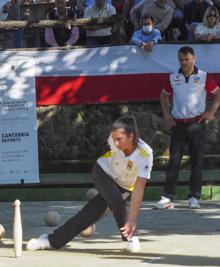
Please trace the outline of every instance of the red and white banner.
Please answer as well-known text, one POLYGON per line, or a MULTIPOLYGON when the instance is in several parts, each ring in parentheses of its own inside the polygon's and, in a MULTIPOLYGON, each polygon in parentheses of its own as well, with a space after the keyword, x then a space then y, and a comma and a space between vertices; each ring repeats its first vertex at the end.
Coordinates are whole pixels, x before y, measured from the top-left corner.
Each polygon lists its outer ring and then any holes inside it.
MULTIPOLYGON (((169 73, 177 71, 179 67, 177 55, 179 48, 183 45, 171 44, 159 44, 154 47, 153 52, 146 52, 134 46, 122 46, 91 48, 87 48, 68 50, 27 51, 21 51, 17 52, 7 51, 1 53, 1 58, 9 58, 16 55, 18 56, 30 56, 35 58, 36 74, 36 92, 38 105, 77 104, 114 102, 158 100, 163 83, 169 73)), ((220 84, 220 63, 219 58, 220 44, 194 44, 193 46, 197 59, 197 67, 212 74, 213 78, 220 84)))

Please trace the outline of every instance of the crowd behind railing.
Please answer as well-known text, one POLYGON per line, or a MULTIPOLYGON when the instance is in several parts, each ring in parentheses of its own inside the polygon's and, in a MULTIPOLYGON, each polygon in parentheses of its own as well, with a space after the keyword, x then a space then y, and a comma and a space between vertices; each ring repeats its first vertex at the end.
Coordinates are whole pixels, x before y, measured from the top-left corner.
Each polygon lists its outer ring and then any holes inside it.
POLYGON ((60 27, 46 27, 43 29, 29 29, 23 28, 6 30, 2 26, 0 29, 0 48, 44 47, 54 47, 83 45, 92 46, 119 44, 127 44, 131 43, 141 47, 145 50, 151 51, 154 45, 161 41, 183 41, 187 42, 198 41, 210 42, 216 40, 220 40, 220 25, 219 20, 220 0, 118 0, 76 0, 72 1, 60 0, 53 2, 49 0, 0 0, 0 21, 32 20, 65 20, 69 19, 75 21, 80 18, 86 18, 90 19, 99 18, 104 18, 116 15, 120 18, 120 23, 98 27, 96 25, 60 27))

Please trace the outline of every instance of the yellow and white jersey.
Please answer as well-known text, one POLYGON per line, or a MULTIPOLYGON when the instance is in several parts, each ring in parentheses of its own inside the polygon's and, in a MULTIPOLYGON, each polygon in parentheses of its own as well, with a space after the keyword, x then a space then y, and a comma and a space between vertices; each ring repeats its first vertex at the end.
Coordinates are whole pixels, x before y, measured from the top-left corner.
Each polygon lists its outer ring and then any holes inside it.
POLYGON ((137 177, 141 177, 143 178, 150 179, 153 162, 153 152, 150 146, 145 143, 144 141, 139 138, 136 150, 129 156, 125 156, 125 154, 115 146, 114 142, 111 135, 108 140, 111 150, 109 151, 98 159, 97 162, 102 169, 110 176, 112 177, 119 186, 130 191, 133 191, 134 187, 137 177))

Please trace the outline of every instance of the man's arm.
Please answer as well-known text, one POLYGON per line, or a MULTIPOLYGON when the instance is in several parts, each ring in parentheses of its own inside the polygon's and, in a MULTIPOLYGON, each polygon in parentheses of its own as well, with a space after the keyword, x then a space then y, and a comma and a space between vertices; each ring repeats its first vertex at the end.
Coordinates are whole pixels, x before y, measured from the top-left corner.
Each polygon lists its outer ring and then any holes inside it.
POLYGON ((116 10, 114 6, 110 5, 108 7, 108 16, 116 15, 116 10))
POLYGON ((91 7, 87 7, 84 12, 84 18, 91 18, 91 7))
POLYGON ((162 32, 167 29, 171 22, 173 17, 173 13, 174 13, 173 9, 169 7, 168 6, 166 12, 165 16, 160 23, 156 24, 155 27, 156 28, 162 32))
POLYGON ((155 31, 154 35, 153 40, 155 44, 159 42, 158 41, 162 40, 161 32, 159 30, 155 30, 155 31))
POLYGON ((169 95, 162 91, 161 93, 160 100, 161 106, 163 113, 166 124, 168 127, 172 127, 176 126, 176 124, 173 118, 170 113, 169 104, 170 103, 169 99, 169 95))
POLYGON ((199 122, 203 120, 213 120, 214 118, 214 116, 218 109, 220 105, 220 88, 218 87, 215 92, 214 98, 211 106, 210 109, 202 114, 202 118, 199 121, 199 122))
MULTIPOLYGON (((86 18, 91 19, 92 17, 91 10, 91 6, 89 6, 85 9, 84 14, 84 18, 86 18)), ((96 25, 91 25, 93 26, 87 26, 86 29, 92 31, 98 30, 97 29, 96 25)))
POLYGON ((135 31, 132 36, 131 40, 132 44, 134 44, 141 47, 141 46, 143 42, 140 37, 141 37, 140 31, 135 31))
POLYGON ((71 31, 70 36, 67 42, 66 41, 66 45, 70 45, 71 46, 75 44, 79 38, 79 28, 74 26, 71 31))
POLYGON ((6 3, 2 6, 1 4, 1 6, 3 9, 3 13, 10 13, 13 6, 15 5, 16 1, 17 0, 9 0, 4 2, 6 3))
POLYGON ((136 5, 131 9, 130 14, 131 18, 130 16, 131 21, 135 28, 136 31, 139 27, 140 17, 142 8, 143 8, 145 2, 144 0, 142 1, 136 5))
MULTIPOLYGON (((45 39, 46 43, 50 45, 52 47, 59 47, 59 46, 55 38, 54 31, 53 33, 53 28, 51 27, 46 27, 45 30, 45 39)), ((47 21, 48 20, 50 19, 48 13, 46 16, 47 21)))

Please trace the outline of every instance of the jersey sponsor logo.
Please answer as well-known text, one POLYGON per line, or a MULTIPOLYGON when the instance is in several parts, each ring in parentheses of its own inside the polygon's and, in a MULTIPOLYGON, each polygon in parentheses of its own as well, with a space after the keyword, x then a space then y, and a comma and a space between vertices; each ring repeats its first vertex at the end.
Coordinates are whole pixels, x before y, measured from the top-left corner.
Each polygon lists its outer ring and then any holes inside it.
POLYGON ((132 161, 128 160, 127 165, 127 170, 131 170, 132 169, 134 164, 133 163, 132 161))
POLYGON ((194 83, 197 84, 200 82, 200 77, 196 76, 194 79, 194 83))
POLYGON ((174 81, 177 82, 181 82, 181 77, 178 75, 176 76, 174 81))
POLYGON ((181 82, 182 80, 180 75, 176 75, 175 77, 174 75, 174 82, 181 82))
POLYGON ((182 81, 180 76, 176 76, 174 80, 174 85, 177 86, 175 85, 180 85, 182 81))

